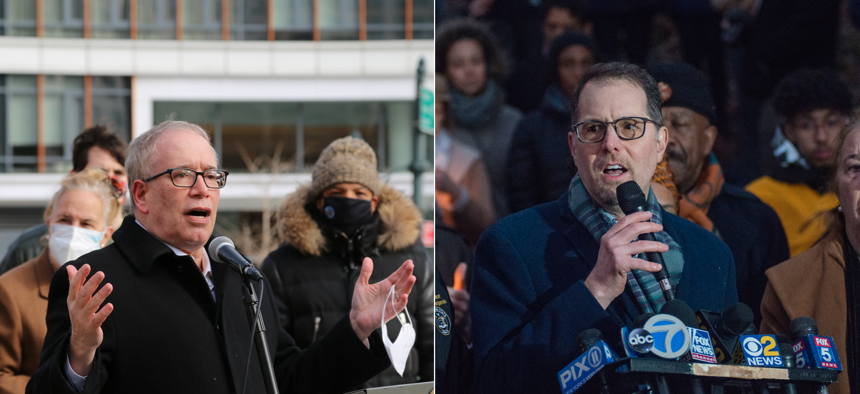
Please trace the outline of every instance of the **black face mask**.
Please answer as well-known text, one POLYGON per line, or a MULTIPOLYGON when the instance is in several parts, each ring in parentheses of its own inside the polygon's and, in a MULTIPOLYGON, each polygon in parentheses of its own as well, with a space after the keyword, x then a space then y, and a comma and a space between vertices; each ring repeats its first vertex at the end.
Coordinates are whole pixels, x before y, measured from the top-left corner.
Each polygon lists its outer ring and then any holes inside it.
POLYGON ((323 220, 333 227, 342 231, 348 235, 352 235, 372 214, 372 208, 371 201, 341 197, 324 197, 321 215, 323 220))

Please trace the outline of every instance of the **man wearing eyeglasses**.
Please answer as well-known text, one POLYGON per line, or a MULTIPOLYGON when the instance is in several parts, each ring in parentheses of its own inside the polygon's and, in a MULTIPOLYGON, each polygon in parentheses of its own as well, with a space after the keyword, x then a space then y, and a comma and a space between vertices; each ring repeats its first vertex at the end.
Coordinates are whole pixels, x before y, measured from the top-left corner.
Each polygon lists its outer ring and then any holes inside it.
POLYGON ((694 309, 720 311, 737 302, 733 259, 727 246, 709 232, 662 209, 650 189, 650 180, 666 148, 669 133, 662 123, 660 94, 656 83, 641 67, 623 63, 605 63, 592 66, 582 79, 571 101, 573 127, 568 136, 569 147, 578 171, 567 191, 557 201, 539 205, 504 218, 485 232, 477 247, 472 288, 473 335, 479 392, 548 392, 560 390, 559 372, 577 357, 577 335, 588 328, 598 328, 610 347, 620 341, 620 327, 633 325, 633 319, 644 313, 657 313, 666 301, 653 274, 661 267, 636 256, 646 252, 661 252, 677 297, 694 309), (633 179, 648 196, 648 211, 625 216, 618 205, 616 186, 633 179), (659 242, 636 240, 643 233, 654 233, 659 242))
MULTIPOLYGON (((52 279, 46 320, 48 328, 40 366, 27 385, 27 393, 266 393, 263 368, 252 341, 252 328, 244 304, 245 287, 241 275, 225 264, 213 263, 206 252, 214 227, 221 188, 225 187, 228 173, 218 168, 218 162, 206 132, 196 125, 177 121, 165 121, 131 142, 127 163, 134 209, 114 235, 114 244, 60 267, 52 279)), ((383 307, 392 284, 397 289, 394 310, 403 310, 415 279, 411 260, 384 280, 374 284, 367 283, 373 269, 371 259, 365 259, 353 295, 351 309, 320 342, 302 352, 278 323, 275 301, 267 283, 255 283, 267 342, 272 355, 275 375, 280 392, 321 392, 340 393, 348 390, 386 368, 390 362, 376 329, 380 327, 383 307)))
POLYGON ((788 244, 778 216, 772 209, 750 193, 737 186, 725 183, 721 166, 712 150, 717 137, 716 112, 704 74, 690 64, 654 64, 648 66, 648 71, 655 79, 661 89, 663 120, 669 132, 667 151, 668 165, 674 176, 675 184, 680 194, 679 216, 692 221, 715 234, 730 247, 735 261, 737 285, 739 300, 752 308, 756 327, 761 321, 760 306, 767 282, 765 270, 788 259, 788 244))

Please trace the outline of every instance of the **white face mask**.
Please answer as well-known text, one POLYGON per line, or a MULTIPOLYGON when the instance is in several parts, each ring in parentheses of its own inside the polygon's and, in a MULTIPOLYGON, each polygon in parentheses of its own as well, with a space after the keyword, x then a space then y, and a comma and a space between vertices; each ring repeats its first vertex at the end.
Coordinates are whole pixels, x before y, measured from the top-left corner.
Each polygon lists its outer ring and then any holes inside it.
POLYGON ((51 255, 58 265, 62 265, 69 261, 74 260, 89 252, 100 249, 100 243, 105 233, 68 225, 52 224, 49 242, 49 250, 51 255))
POLYGON ((399 334, 393 344, 390 340, 388 334, 384 314, 390 296, 392 300, 391 304, 394 311, 394 300, 395 288, 393 284, 383 307, 381 330, 382 329, 383 344, 389 356, 391 362, 397 372, 402 377, 410 351, 414 344, 416 337, 408 312, 405 313, 410 323, 403 323, 399 334))

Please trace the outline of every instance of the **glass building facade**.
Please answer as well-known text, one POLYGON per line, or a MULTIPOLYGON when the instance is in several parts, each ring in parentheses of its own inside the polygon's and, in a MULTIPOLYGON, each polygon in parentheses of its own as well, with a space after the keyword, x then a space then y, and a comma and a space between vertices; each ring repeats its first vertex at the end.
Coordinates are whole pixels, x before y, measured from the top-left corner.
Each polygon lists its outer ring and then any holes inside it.
MULTIPOLYGON (((433 0, 0 0, 0 36, 79 39, 134 40, 249 41, 345 41, 433 39, 433 0)), ((404 167, 404 163, 387 161, 390 130, 411 130, 411 102, 354 101, 328 102, 185 102, 161 101, 153 103, 153 122, 157 123, 173 112, 178 119, 200 123, 210 131, 226 166, 233 172, 247 167, 242 155, 253 157, 273 154, 279 140, 281 160, 292 163, 288 171, 307 172, 322 149, 333 139, 347 135, 360 135, 380 151, 380 170, 404 167)), ((128 142, 132 136, 132 94, 134 76, 22 74, 0 74, 0 172, 67 172, 71 167, 71 144, 80 131, 95 124, 106 124, 128 142)))

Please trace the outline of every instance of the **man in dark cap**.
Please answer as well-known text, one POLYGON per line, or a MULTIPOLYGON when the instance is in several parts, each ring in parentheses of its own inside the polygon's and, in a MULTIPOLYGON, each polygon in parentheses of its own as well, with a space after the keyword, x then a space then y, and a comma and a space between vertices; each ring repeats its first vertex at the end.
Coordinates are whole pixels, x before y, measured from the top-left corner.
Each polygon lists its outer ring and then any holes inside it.
POLYGON ((712 150, 718 131, 715 125, 716 112, 708 88, 708 83, 702 73, 689 64, 662 64, 649 66, 648 71, 658 83, 663 101, 662 114, 666 126, 669 130, 669 142, 667 148, 668 165, 674 175, 674 180, 680 194, 679 215, 698 224, 721 238, 729 247, 735 260, 738 295, 739 301, 751 307, 754 312, 756 327, 761 322, 760 304, 767 281, 764 275, 765 270, 789 258, 786 236, 776 212, 752 194, 738 187, 725 183, 720 165, 712 150))

